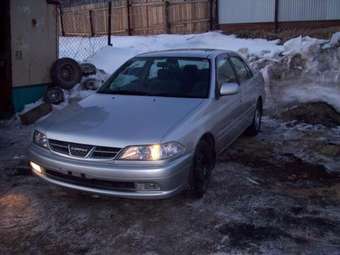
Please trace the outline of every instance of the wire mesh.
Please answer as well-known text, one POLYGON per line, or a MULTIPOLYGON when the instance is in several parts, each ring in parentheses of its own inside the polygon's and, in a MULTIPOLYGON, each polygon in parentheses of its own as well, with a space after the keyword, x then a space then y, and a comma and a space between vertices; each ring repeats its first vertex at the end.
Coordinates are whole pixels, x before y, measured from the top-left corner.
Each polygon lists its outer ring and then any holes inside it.
POLYGON ((108 45, 107 40, 107 36, 93 37, 84 37, 76 36, 68 37, 59 36, 59 58, 67 57, 75 59, 79 62, 83 62, 92 56, 99 50, 104 47, 108 45))
POLYGON ((109 21, 108 16, 109 7, 108 0, 62 0, 59 10, 59 58, 68 57, 72 58, 80 62, 84 62, 102 48, 108 45, 108 33, 105 27, 109 21))

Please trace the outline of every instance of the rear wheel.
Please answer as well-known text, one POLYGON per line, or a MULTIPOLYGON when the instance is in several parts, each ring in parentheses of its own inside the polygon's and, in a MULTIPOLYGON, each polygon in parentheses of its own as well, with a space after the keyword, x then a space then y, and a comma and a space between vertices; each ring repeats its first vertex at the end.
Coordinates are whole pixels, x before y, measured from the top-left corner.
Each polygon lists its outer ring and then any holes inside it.
POLYGON ((256 136, 261 130, 262 123, 262 119, 263 109, 261 100, 258 100, 255 112, 254 113, 253 121, 246 131, 246 135, 252 136, 256 136))
POLYGON ((195 153, 193 165, 191 174, 189 182, 192 195, 196 198, 202 198, 206 192, 208 188, 210 180, 211 174, 215 164, 214 149, 208 141, 203 140, 198 143, 195 153))

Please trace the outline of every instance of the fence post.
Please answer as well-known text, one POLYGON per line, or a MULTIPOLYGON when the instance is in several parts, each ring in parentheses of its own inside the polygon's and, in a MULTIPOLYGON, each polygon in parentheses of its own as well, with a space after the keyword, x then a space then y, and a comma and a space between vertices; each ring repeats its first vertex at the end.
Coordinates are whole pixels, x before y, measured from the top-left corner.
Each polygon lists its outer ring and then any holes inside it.
POLYGON ((215 29, 219 29, 219 0, 215 0, 215 25, 214 29, 217 30, 215 29))
POLYGON ((93 20, 93 10, 89 10, 90 27, 91 31, 91 37, 94 37, 95 35, 93 20))
POLYGON ((126 0, 127 10, 127 18, 128 30, 128 34, 129 36, 132 35, 131 29, 130 10, 131 5, 129 0, 126 0))
POLYGON ((171 27, 169 13, 169 8, 170 4, 168 0, 167 0, 164 2, 165 14, 165 24, 166 28, 165 29, 167 34, 170 34, 171 32, 171 27))
POLYGON ((277 33, 279 28, 279 22, 278 17, 279 19, 278 15, 279 17, 279 0, 275 0, 275 4, 274 17, 274 25, 275 33, 277 33))
POLYGON ((209 0, 210 8, 210 29, 209 29, 210 31, 213 30, 214 26, 214 22, 213 11, 214 4, 213 6, 214 0, 209 0))
POLYGON ((65 36, 64 26, 63 15, 62 7, 60 5, 59 7, 60 21, 61 28, 61 32, 62 36, 65 36))
POLYGON ((112 15, 111 17, 112 13, 112 4, 111 0, 108 4, 108 46, 112 46, 111 39, 111 29, 112 15))

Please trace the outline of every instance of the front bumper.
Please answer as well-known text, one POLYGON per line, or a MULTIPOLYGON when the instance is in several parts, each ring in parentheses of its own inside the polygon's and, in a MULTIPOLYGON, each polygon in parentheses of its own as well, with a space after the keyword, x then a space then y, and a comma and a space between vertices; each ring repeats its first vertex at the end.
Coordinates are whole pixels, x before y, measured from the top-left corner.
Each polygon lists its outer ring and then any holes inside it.
POLYGON ((58 155, 48 150, 44 149, 32 144, 29 150, 29 157, 31 161, 42 167, 42 171, 39 172, 32 169, 34 173, 47 181, 64 187, 100 194, 128 198, 155 199, 167 198, 173 196, 181 191, 186 187, 189 173, 192 163, 192 155, 185 155, 170 162, 158 163, 153 162, 147 163, 140 162, 134 163, 118 161, 95 161, 74 159, 58 155), (141 190, 139 186, 145 184, 155 184, 158 188, 154 190, 141 190))

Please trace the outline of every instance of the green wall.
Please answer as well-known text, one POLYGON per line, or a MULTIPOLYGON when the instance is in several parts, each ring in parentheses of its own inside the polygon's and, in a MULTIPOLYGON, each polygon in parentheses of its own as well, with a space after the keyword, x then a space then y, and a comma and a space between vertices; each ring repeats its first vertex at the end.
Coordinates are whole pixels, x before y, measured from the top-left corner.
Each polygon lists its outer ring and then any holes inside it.
POLYGON ((23 86, 17 87, 13 87, 12 90, 12 102, 15 112, 19 112, 23 110, 25 105, 28 104, 35 102, 41 98, 44 94, 49 84, 38 84, 36 85, 23 86))

